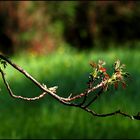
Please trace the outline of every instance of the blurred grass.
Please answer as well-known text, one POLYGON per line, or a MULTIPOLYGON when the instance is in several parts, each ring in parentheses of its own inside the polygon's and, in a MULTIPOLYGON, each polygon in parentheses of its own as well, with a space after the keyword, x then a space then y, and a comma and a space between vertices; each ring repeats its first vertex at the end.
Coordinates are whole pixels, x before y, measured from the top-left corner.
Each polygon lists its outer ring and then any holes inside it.
MULTIPOLYGON (((38 101, 34 102, 27 102, 19 100, 14 99, 9 96, 1 80, 0 82, 1 88, 0 103, 1 101, 0 110, 0 117, 1 121, 0 134, 0 138, 62 138, 140 138, 140 126, 138 121, 132 121, 127 118, 119 116, 110 117, 106 118, 100 118, 94 117, 87 113, 77 108, 73 108, 62 105, 55 100, 48 96, 38 101)), ((111 72, 112 65, 116 59, 120 59, 122 63, 126 63, 126 70, 128 70, 132 77, 128 82, 128 87, 124 90, 120 89, 116 91, 112 90, 102 96, 93 106, 94 110, 98 112, 110 112, 116 110, 120 108, 124 111, 134 114, 139 110, 140 102, 139 104, 140 93, 139 95, 140 71, 139 67, 140 63, 140 56, 139 49, 111 49, 107 51, 92 50, 88 51, 79 52, 74 49, 70 49, 69 47, 62 47, 64 46, 58 48, 54 53, 43 56, 36 56, 32 54, 22 53, 15 56, 11 58, 15 63, 19 65, 30 73, 34 77, 40 81, 48 86, 58 85, 58 94, 64 96, 68 96, 71 92, 75 93, 79 93, 86 87, 86 83, 88 79, 88 75, 91 70, 89 63, 91 60, 98 61, 98 59, 102 59, 106 61, 107 65, 107 69, 111 72)), ((12 67, 8 66, 6 70, 7 78, 16 94, 31 97, 38 95, 40 91, 37 87, 15 70, 12 67)))

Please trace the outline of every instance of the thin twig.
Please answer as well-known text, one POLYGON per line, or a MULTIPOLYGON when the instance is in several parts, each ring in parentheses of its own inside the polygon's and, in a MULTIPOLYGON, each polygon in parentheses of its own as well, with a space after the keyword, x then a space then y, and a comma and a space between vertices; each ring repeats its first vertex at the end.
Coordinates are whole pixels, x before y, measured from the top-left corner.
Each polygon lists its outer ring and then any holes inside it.
POLYGON ((2 70, 0 70, 4 84, 5 84, 8 91, 10 95, 14 98, 16 98, 24 100, 31 101, 32 99, 32 101, 36 100, 40 100, 39 99, 44 97, 47 93, 48 92, 44 92, 38 96, 31 98, 20 96, 18 96, 14 94, 13 93, 10 87, 10 86, 6 80, 4 74, 2 70))
POLYGON ((100 90, 95 96, 88 104, 84 106, 86 108, 92 104, 96 99, 97 101, 97 99, 103 92, 103 88, 101 89, 100 90))
POLYGON ((104 85, 104 81, 103 81, 99 84, 98 84, 90 89, 89 88, 86 92, 82 93, 79 94, 74 96, 75 97, 67 98, 62 98, 62 100, 64 100, 66 102, 72 101, 83 97, 88 94, 103 86, 104 85))
POLYGON ((128 117, 133 120, 135 119, 134 116, 130 115, 119 110, 115 111, 111 113, 101 114, 99 114, 93 111, 88 108, 80 108, 83 109, 88 112, 94 116, 103 117, 107 117, 119 114, 120 115, 127 117, 128 117))

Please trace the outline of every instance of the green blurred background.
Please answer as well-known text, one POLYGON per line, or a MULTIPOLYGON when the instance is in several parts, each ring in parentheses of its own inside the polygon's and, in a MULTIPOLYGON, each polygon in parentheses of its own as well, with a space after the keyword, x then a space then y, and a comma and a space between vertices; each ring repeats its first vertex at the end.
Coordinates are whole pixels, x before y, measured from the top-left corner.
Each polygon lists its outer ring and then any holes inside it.
MULTIPOLYGON (((62 96, 66 97, 71 93, 79 93, 85 89, 88 76, 91 71, 89 64, 90 61, 97 61, 101 59, 105 60, 107 64, 107 68, 111 74, 112 65, 116 59, 120 59, 122 63, 126 63, 126 69, 131 75, 131 79, 127 81, 128 87, 124 90, 120 87, 116 92, 113 88, 105 94, 97 101, 93 105, 94 110, 100 113, 106 113, 121 109, 131 114, 136 114, 140 109, 139 103, 140 95, 139 91, 140 77, 140 40, 140 2, 132 1, 65 1, 19 1, 0 1, 0 52, 5 55, 9 56, 11 60, 29 72, 35 78, 48 86, 58 85, 58 94, 62 96)), ((0 139, 11 138, 17 139, 22 138, 84 138, 136 138, 140 138, 140 122, 131 120, 121 116, 116 116, 104 118, 94 117, 87 113, 79 109, 65 106, 48 96, 38 101, 32 102, 28 102, 14 99, 9 96, 1 79, 0 82, 0 130, 0 139)), ((15 94, 30 97, 38 96, 41 91, 36 86, 10 66, 6 67, 6 76, 15 94)))

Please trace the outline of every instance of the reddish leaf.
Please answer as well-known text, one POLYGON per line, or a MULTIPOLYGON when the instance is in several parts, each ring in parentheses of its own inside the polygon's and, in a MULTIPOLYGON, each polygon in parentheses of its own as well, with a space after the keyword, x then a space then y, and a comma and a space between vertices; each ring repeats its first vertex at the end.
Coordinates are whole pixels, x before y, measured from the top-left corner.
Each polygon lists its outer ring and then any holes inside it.
POLYGON ((115 82, 114 85, 115 89, 119 88, 118 87, 118 82, 115 82))
POLYGON ((104 75, 106 79, 109 79, 110 77, 106 72, 104 75))
POLYGON ((106 68, 101 67, 99 70, 102 72, 106 72, 106 68))
POLYGON ((111 77, 106 73, 104 75, 104 76, 103 80, 107 80, 111 77))
POLYGON ((125 90, 126 86, 126 83, 122 82, 122 86, 125 90))

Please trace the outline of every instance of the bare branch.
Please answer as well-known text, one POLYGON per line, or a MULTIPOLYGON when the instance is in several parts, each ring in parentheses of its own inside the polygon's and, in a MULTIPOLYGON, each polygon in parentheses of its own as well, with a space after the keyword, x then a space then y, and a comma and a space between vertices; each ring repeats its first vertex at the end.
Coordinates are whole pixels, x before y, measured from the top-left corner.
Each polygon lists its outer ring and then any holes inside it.
POLYGON ((66 101, 64 102, 69 102, 83 97, 88 95, 90 93, 101 87, 103 87, 105 81, 102 81, 102 82, 94 87, 93 87, 90 89, 89 89, 83 93, 81 93, 73 97, 69 98, 62 98, 62 100, 66 101))
POLYGON ((8 83, 5 78, 5 75, 1 69, 0 72, 2 76, 3 81, 8 91, 11 96, 11 97, 20 99, 29 101, 33 100, 32 101, 36 100, 40 100, 39 99, 44 97, 47 93, 48 92, 44 92, 38 96, 31 98, 20 96, 14 95, 11 89, 9 84, 8 83))
POLYGON ((115 111, 111 113, 103 114, 99 114, 93 111, 88 108, 81 108, 83 109, 94 116, 103 117, 107 117, 119 114, 120 115, 127 117, 128 117, 133 120, 135 119, 134 116, 128 114, 120 111, 120 110, 115 111))
POLYGON ((8 63, 14 68, 24 75, 29 79, 41 89, 44 89, 44 87, 35 79, 27 72, 23 69, 17 65, 12 62, 7 58, 2 55, 0 55, 0 58, 4 60, 8 63))

